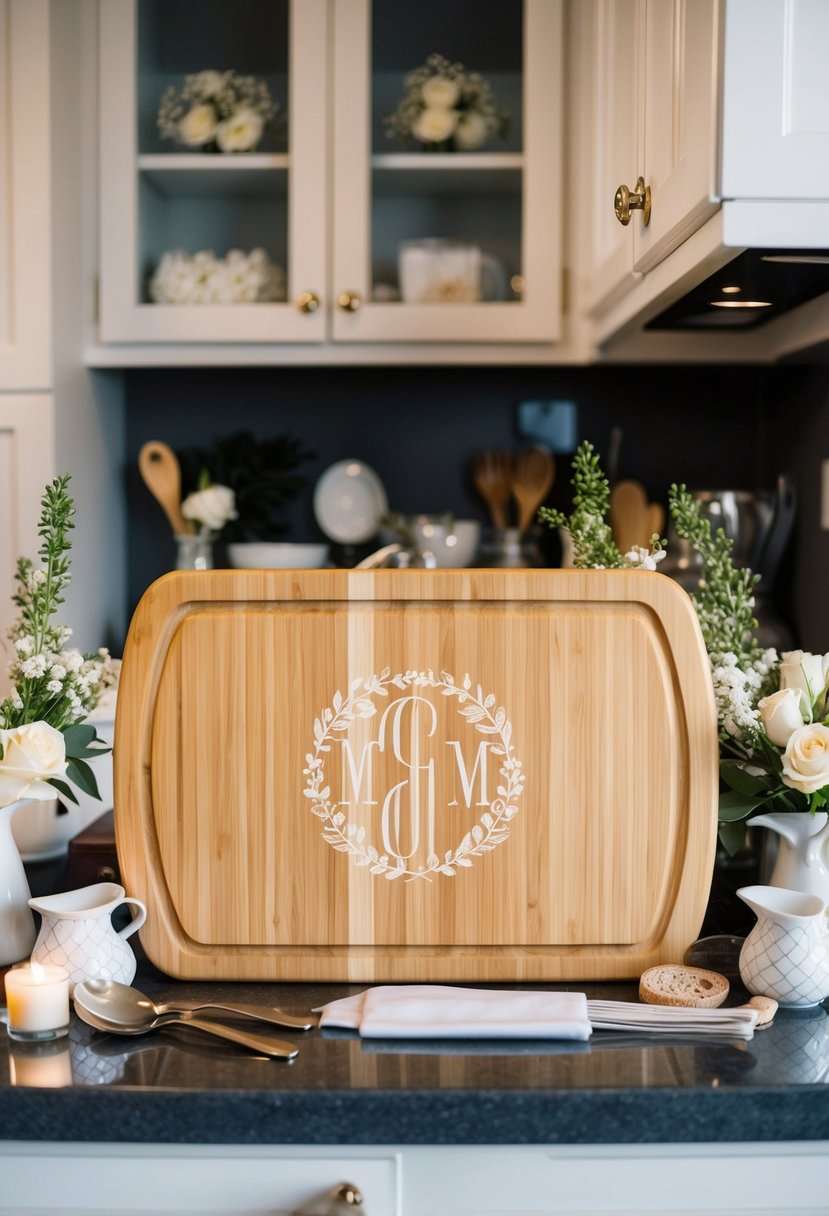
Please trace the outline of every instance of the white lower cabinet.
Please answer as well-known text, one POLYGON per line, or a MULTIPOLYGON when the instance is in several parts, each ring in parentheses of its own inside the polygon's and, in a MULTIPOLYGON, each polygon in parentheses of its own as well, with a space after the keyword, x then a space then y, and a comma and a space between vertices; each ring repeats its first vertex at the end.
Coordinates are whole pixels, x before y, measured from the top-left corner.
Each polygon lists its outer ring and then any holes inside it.
POLYGON ((8 1143, 0 1144, 0 1212, 5 1216, 27 1216, 107 1212, 108 1216, 202 1212, 211 1216, 347 1216, 351 1212, 371 1216, 601 1216, 618 1213, 671 1216, 784 1216, 825 1216, 829 1208, 826 1187, 829 1146, 825 1142, 723 1145, 402 1147, 364 1148, 308 1148, 8 1143), (360 1191, 361 1203, 331 1198, 344 1181, 360 1191))

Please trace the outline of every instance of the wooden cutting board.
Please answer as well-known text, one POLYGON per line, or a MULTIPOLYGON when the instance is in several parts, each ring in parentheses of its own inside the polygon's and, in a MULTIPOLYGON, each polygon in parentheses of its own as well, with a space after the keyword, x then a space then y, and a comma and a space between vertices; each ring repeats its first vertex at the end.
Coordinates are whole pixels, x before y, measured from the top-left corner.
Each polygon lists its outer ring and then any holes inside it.
POLYGON ((673 580, 642 571, 177 571, 149 588, 133 618, 123 661, 115 736, 115 824, 122 879, 150 910, 140 938, 151 960, 171 975, 190 978, 371 981, 543 980, 635 977, 651 963, 679 960, 701 926, 709 889, 716 839, 717 773, 716 719, 708 664, 691 601, 673 580))

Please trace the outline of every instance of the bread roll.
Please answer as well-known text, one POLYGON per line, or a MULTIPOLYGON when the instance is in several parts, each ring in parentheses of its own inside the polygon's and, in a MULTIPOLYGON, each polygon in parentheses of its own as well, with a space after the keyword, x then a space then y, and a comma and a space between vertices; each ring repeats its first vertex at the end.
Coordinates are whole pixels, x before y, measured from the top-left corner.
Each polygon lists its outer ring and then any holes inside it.
POLYGON ((724 1002, 729 992, 729 983, 725 976, 709 970, 677 964, 667 964, 650 968, 640 977, 639 992, 640 1000, 649 1004, 686 1007, 717 1008, 724 1002))

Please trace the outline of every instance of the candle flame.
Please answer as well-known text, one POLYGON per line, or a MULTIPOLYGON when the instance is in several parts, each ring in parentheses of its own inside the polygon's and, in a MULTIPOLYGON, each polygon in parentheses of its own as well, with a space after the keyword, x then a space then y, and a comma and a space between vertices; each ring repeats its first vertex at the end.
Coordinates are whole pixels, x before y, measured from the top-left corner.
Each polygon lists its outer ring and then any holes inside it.
POLYGON ((40 984, 44 983, 46 979, 46 975, 44 967, 36 961, 31 961, 31 971, 33 980, 36 984, 40 984))

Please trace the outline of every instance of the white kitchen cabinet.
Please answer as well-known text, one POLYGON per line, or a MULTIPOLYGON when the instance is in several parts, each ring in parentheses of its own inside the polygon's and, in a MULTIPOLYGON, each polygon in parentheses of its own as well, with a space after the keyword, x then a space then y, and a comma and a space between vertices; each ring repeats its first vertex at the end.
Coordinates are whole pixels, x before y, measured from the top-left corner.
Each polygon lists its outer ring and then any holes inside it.
POLYGON ((0 392, 47 389, 51 383, 51 335, 44 321, 44 305, 50 300, 50 189, 48 11, 46 0, 0 0, 0 153, 0 392))
POLYGON ((100 6, 101 92, 100 338, 104 342, 216 343, 319 342, 325 337, 326 94, 327 0, 263 0, 231 5, 210 0, 198 4, 170 5, 151 0, 109 0, 100 6), (216 67, 233 69, 265 80, 288 121, 287 148, 279 136, 261 152, 226 155, 172 150, 159 136, 156 123, 159 100, 167 85, 180 86, 185 75, 216 67), (210 248, 221 256, 234 247, 246 251, 261 246, 288 277, 285 302, 195 305, 149 303, 148 280, 164 252, 181 249, 191 254, 210 248))
POLYGON ((717 127, 719 112, 720 7, 717 0, 594 0, 591 59, 595 75, 596 101, 588 138, 592 143, 594 173, 591 240, 588 247, 588 308, 597 313, 635 284, 637 276, 654 268, 717 209, 717 127), (642 179, 642 194, 649 192, 649 216, 645 223, 645 197, 623 226, 614 206, 620 185, 635 194, 637 179, 642 179))
POLYGON ((302 359, 345 348, 358 358, 382 344, 386 360, 407 343, 462 347, 480 343, 553 348, 562 331, 562 226, 560 205, 563 126, 563 0, 527 0, 509 7, 489 1, 472 24, 464 0, 434 0, 415 6, 396 0, 248 0, 232 7, 217 0, 171 5, 155 0, 109 0, 100 6, 101 88, 100 342, 102 349, 153 344, 163 362, 192 361, 218 344, 237 361, 290 349, 302 359), (234 69, 266 79, 288 116, 287 145, 232 156, 182 152, 159 140, 155 122, 159 98, 167 84, 180 84, 185 74, 213 67, 234 69), (404 77, 435 51, 484 74, 513 119, 506 142, 463 153, 411 152, 385 138, 382 123, 404 92, 404 77), (147 280, 165 250, 250 248, 259 245, 287 272, 287 299, 280 303, 184 305, 150 303, 147 280), (434 237, 477 245, 497 266, 490 299, 475 303, 415 304, 397 300, 397 248, 403 240, 434 237))
POLYGON ((610 1216, 614 1214, 668 1216, 780 1216, 782 1212, 812 1216, 825 1211, 826 1145, 818 1142, 785 1144, 565 1146, 284 1147, 46 1144, 1 1144, 4 1186, 0 1204, 1 1216, 70 1216, 100 1212, 113 1216, 163 1216, 196 1212, 219 1216, 290 1216, 315 1212, 314 1200, 346 1181, 360 1190, 362 1204, 315 1208, 326 1215, 401 1216, 610 1216))
POLYGON ((729 0, 726 11, 722 170, 721 192, 724 202, 726 240, 730 243, 794 249, 826 249, 829 228, 829 83, 824 52, 829 40, 829 5, 820 0, 729 0))

